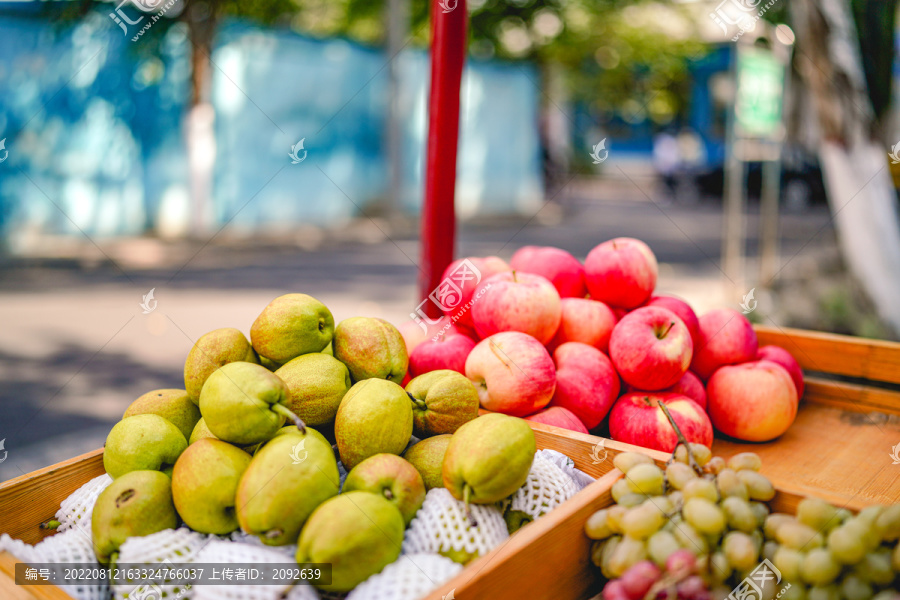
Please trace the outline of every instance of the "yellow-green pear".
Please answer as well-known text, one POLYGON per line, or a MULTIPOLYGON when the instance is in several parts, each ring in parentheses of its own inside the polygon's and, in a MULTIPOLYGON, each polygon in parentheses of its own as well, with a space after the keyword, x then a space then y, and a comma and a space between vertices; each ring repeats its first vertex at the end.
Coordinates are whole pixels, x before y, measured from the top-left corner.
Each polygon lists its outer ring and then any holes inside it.
POLYGON ((199 440, 205 438, 218 439, 209 429, 206 425, 205 420, 201 417, 192 431, 188 441, 189 445, 194 443, 199 440))
POLYGON ((332 314, 324 304, 312 297, 305 294, 294 293, 281 296, 273 300, 256 319, 251 328, 251 340, 253 347, 259 355, 282 364, 300 355, 315 352, 320 352, 331 342, 334 332, 334 320, 332 314))
POLYGON ((237 529, 239 525, 236 515, 235 497, 240 479, 251 462, 251 455, 224 441, 206 438, 191 444, 175 464, 172 476, 172 495, 176 509, 186 525, 197 532, 221 535, 226 535, 237 529))
POLYGON ((372 378, 388 380, 399 384, 407 373, 408 357, 405 341, 397 328, 383 319, 364 317, 354 317, 342 321, 335 330, 333 343, 334 357, 347 365, 354 382, 372 378))
MULTIPOLYGON (((309 427, 305 427, 305 433, 299 431, 297 427, 292 425, 287 425, 276 431, 271 439, 273 440, 280 436, 287 435, 297 435, 301 437, 305 435, 309 435, 317 439, 327 446, 332 447, 331 442, 321 433, 316 429, 309 427)), ((260 446, 261 449, 262 447, 269 442, 263 442, 260 446)))
POLYGON ((443 488, 442 467, 446 450, 451 438, 451 434, 443 434, 421 440, 407 449, 403 456, 409 463, 413 465, 422 477, 427 491, 433 488, 443 488))
POLYGON ((333 348, 333 342, 329 342, 329 343, 321 352, 322 354, 326 354, 332 356, 334 355, 333 348))
POLYGON ((288 399, 288 388, 279 377, 260 365, 251 363, 235 362, 219 368, 208 378, 201 391, 200 410, 207 427, 218 439, 242 446, 253 445, 270 439, 285 422, 285 418, 290 418, 300 429, 304 427, 303 422, 284 405, 288 399))
POLYGON ((489 413, 461 426, 451 438, 444 457, 442 472, 444 485, 456 499, 467 503, 488 504, 500 501, 513 493, 526 482, 536 451, 535 435, 526 420, 497 413, 489 413))
POLYGON ((478 393, 474 385, 465 375, 451 370, 436 370, 416 377, 407 384, 406 390, 413 404, 414 428, 414 435, 419 438, 425 438, 435 435, 454 433, 461 425, 478 417, 480 403, 478 393))
POLYGON ((99 494, 93 509, 91 521, 93 548, 99 562, 104 565, 109 564, 111 558, 127 538, 146 536, 166 529, 175 528, 178 524, 178 516, 173 502, 170 478, 158 471, 139 470, 127 473, 115 480, 99 494))
POLYGON ((320 353, 311 353, 294 358, 274 373, 283 380, 289 391, 289 398, 285 405, 308 425, 320 425, 334 420, 342 399, 351 386, 350 374, 346 366, 331 356, 320 353))
POLYGON ((105 471, 114 479, 131 471, 142 470, 156 470, 171 476, 173 466, 187 446, 187 441, 179 429, 172 423, 156 414, 142 414, 125 418, 114 426, 108 436, 104 447, 103 460, 105 471))
POLYGON ((381 379, 366 379, 355 384, 344 397, 339 407, 335 422, 335 436, 342 464, 349 471, 365 459, 378 453, 401 454, 406 447, 412 434, 413 421, 411 403, 404 389, 395 383, 381 379))
POLYGON ((241 479, 236 494, 237 517, 243 531, 259 538, 264 544, 278 546, 295 543, 303 525, 316 507, 339 493, 340 477, 332 447, 309 427, 305 436, 294 429, 295 434, 277 435, 258 450, 241 479))
POLYGON ((404 534, 404 521, 397 507, 382 496, 362 491, 351 491, 334 497, 320 505, 312 514, 300 534, 296 556, 297 563, 330 563, 332 567, 332 584, 316 586, 324 590, 342 592, 348 591, 396 560, 400 555, 404 534))
POLYGON ((250 343, 240 330, 233 328, 220 328, 207 333, 199 338, 190 351, 185 362, 184 369, 185 388, 190 398, 196 405, 199 401, 199 396, 206 379, 218 368, 232 362, 244 362, 259 363, 258 358, 250 343))
POLYGON ((282 363, 276 362, 262 356, 259 356, 259 361, 261 365, 265 367, 269 370, 273 372, 283 366, 282 363))
POLYGON ((128 407, 123 416, 125 418, 140 414, 156 414, 166 419, 179 428, 186 439, 190 437, 194 428, 201 417, 199 409, 190 398, 185 390, 173 389, 159 389, 144 394, 137 399, 128 407))
POLYGON ((391 454, 377 454, 364 460, 350 471, 344 483, 342 493, 358 490, 379 494, 397 506, 403 516, 405 524, 409 524, 423 504, 426 493, 424 482, 415 467, 401 457, 391 454))

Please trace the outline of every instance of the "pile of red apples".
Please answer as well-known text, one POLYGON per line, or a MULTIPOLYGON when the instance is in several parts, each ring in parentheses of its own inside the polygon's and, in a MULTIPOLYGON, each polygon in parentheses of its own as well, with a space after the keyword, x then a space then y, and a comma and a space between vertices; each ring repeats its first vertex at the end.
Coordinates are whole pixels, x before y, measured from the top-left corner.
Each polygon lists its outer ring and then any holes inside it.
MULTIPOLYGON (((552 247, 522 247, 507 262, 497 257, 468 257, 481 275, 465 281, 456 309, 448 310, 438 323, 425 327, 420 319, 400 325, 410 356, 409 376, 413 377, 438 369, 451 369, 464 374, 477 386, 482 408, 581 432, 609 433, 611 439, 668 452, 674 450, 678 439, 659 404, 665 404, 687 440, 710 446, 716 431, 735 439, 758 442, 782 436, 794 420, 803 391, 803 374, 797 362, 785 349, 775 346, 761 346, 747 317, 733 309, 716 309, 698 317, 686 302, 674 296, 654 294, 659 269, 653 251, 639 239, 619 238, 597 245, 582 263, 567 251, 552 247)), ((445 278, 457 271, 462 259, 448 266, 445 278)))

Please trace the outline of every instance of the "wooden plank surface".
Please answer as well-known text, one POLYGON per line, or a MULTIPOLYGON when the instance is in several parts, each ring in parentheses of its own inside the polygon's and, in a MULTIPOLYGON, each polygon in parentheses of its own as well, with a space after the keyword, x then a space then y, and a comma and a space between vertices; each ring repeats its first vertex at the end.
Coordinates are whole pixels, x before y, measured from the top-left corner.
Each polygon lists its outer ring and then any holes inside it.
POLYGON ((804 400, 858 412, 879 412, 883 415, 877 418, 886 418, 890 415, 900 415, 900 393, 870 386, 826 380, 818 377, 805 377, 804 400))
POLYGON ((760 345, 774 344, 783 347, 795 357, 804 370, 824 372, 883 382, 900 383, 900 343, 866 339, 862 338, 787 328, 755 326, 760 345))
POLYGON ((776 486, 801 495, 814 495, 828 500, 837 505, 857 509, 870 504, 900 502, 900 464, 894 464, 891 457, 892 447, 900 443, 900 417, 877 412, 865 413, 805 401, 792 427, 780 439, 765 443, 744 443, 721 439, 714 440, 713 454, 727 457, 742 451, 752 451, 760 455, 763 465, 762 470, 776 486))
POLYGON ((104 473, 101 448, 55 465, 12 479, 0 484, 0 531, 30 544, 35 544, 55 531, 40 530, 39 525, 53 518, 63 500, 85 483, 104 473))
POLYGON ((20 561, 7 552, 0 552, 0 598, 7 600, 71 600, 71 597, 62 590, 54 585, 34 585, 28 586, 15 584, 15 564, 20 561))

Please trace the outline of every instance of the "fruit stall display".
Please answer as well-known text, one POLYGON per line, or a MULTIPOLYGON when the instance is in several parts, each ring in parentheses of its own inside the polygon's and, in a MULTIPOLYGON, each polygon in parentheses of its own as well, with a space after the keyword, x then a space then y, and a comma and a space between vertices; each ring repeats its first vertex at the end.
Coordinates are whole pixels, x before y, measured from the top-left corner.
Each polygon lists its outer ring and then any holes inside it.
MULTIPOLYGON (((582 263, 561 248, 520 248, 508 263, 497 257, 459 259, 448 267, 434 298, 445 314, 435 319, 418 310, 397 327, 379 318, 351 317, 336 324, 330 310, 310 295, 292 293, 273 299, 245 333, 227 326, 200 337, 185 360, 183 389, 152 390, 134 401, 108 435, 104 449, 0 484, 0 588, 23 597, 68 597, 53 586, 15 586, 12 571, 17 558, 39 562, 42 546, 24 546, 43 540, 77 540, 78 551, 53 541, 54 556, 77 554, 98 565, 165 560, 181 563, 239 561, 242 552, 279 561, 332 564, 332 581, 317 586, 321 594, 348 593, 351 600, 376 598, 395 581, 419 577, 419 592, 397 597, 587 598, 607 584, 609 599, 646 597, 635 592, 647 581, 658 597, 704 598, 746 570, 752 554, 758 561, 783 549, 768 547, 762 512, 801 514, 791 527, 810 526, 803 514, 826 501, 840 507, 840 527, 857 528, 849 510, 878 523, 881 506, 900 500, 900 481, 890 469, 889 438, 899 436, 900 395, 882 384, 900 384, 900 345, 807 332, 753 327, 742 313, 722 308, 697 316, 684 300, 656 293, 657 261, 651 250, 640 240, 620 238, 599 244, 582 263), (695 561, 670 557, 647 542, 658 531, 670 532, 695 561), (625 523, 599 527, 596 511, 609 506, 625 523), (758 520, 731 527, 730 513, 749 507, 758 520), (670 531, 683 521, 704 531, 702 541, 670 531), (682 492, 688 478, 704 488, 696 499, 682 492), (162 556, 160 545, 181 551, 162 556)), ((872 535, 859 562, 831 562, 824 528, 811 555, 811 572, 832 574, 796 584, 851 586, 855 598, 885 586, 866 574, 881 566, 892 534, 872 535)), ((167 591, 181 598, 213 598, 200 586, 167 591)), ((300 584, 290 589, 289 598, 317 598, 316 587, 300 584)), ((133 593, 133 581, 111 586, 116 598, 133 593)), ((806 551, 771 534, 769 538, 792 551, 806 551)))

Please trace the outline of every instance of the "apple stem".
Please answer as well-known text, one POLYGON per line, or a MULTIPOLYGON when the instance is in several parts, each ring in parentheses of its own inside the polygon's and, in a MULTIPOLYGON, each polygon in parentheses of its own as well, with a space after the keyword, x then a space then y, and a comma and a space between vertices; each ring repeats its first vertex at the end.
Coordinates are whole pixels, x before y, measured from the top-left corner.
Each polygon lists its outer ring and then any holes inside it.
POLYGON ((675 457, 675 453, 679 445, 684 445, 688 456, 689 464, 696 473, 702 474, 702 470, 696 460, 691 449, 690 445, 685 437, 665 404, 661 401, 657 401, 658 406, 662 409, 669 422, 675 431, 679 441, 674 450, 669 462, 673 461, 675 457))
POLYGON ((273 411, 285 417, 296 425, 298 429, 301 433, 306 434, 306 428, 304 422, 293 412, 282 404, 276 403, 271 406, 273 411))
POLYGON ((56 520, 51 520, 40 524, 39 527, 42 530, 55 530, 62 524, 56 520))
POLYGON ((469 501, 471 491, 471 487, 467 484, 463 487, 463 499, 465 506, 465 510, 466 516, 469 522, 472 527, 478 527, 478 522, 471 513, 469 501))
POLYGON ((513 282, 518 283, 517 279, 516 272, 515 270, 512 270, 512 276, 513 282))
POLYGON ((668 327, 660 334, 662 335, 657 336, 660 340, 665 338, 669 332, 675 324, 674 320, 673 322, 670 322, 668 327))

